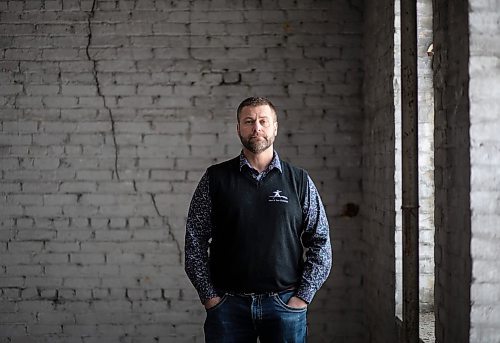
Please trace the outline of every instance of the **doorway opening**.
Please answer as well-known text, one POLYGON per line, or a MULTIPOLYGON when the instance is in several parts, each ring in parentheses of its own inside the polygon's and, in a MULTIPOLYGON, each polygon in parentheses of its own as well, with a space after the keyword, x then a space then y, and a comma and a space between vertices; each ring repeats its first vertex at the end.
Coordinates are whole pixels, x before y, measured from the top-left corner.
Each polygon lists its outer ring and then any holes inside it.
MULTIPOLYGON (((435 231, 434 224, 434 103, 432 59, 428 52, 432 42, 433 29, 432 25, 432 0, 417 0, 417 41, 418 99, 418 151, 419 193, 419 297, 420 319, 420 338, 425 342, 435 342, 434 289, 434 235, 435 231)), ((395 297, 396 309, 396 317, 402 320, 402 306, 403 302, 402 273, 402 183, 401 132, 401 43, 400 0, 395 0, 394 75, 393 85, 394 89, 395 121, 395 195, 396 225, 395 229, 396 287, 395 297)))

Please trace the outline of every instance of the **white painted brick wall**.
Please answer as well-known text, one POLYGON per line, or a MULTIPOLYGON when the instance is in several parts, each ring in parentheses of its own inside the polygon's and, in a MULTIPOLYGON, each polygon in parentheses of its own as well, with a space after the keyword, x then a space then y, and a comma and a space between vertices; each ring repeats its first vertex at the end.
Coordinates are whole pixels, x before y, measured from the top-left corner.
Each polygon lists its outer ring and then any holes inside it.
POLYGON ((194 188, 208 164, 232 157, 240 151, 235 131, 235 109, 242 99, 253 94, 269 96, 280 109, 280 134, 276 144, 283 158, 309 170, 322 195, 331 223, 335 262, 331 276, 310 307, 310 341, 315 342, 343 341, 364 342, 367 334, 363 325, 361 222, 341 215, 344 203, 361 201, 361 153, 362 4, 358 0, 293 2, 287 0, 263 3, 256 1, 98 1, 92 13, 93 0, 0 1, 0 129, 1 170, 0 192, 0 342, 153 342, 201 342, 204 311, 182 268, 182 256, 185 215, 194 188))
POLYGON ((500 216, 500 209, 498 205, 498 196, 500 189, 500 180, 498 176, 498 168, 500 161, 498 151, 500 144, 498 133, 500 126, 499 118, 500 108, 498 104, 500 97, 500 49, 497 43, 500 32, 500 3, 471 0, 469 13, 470 53, 469 73, 470 77, 469 89, 470 105, 470 152, 471 174, 470 178, 471 188, 470 202, 471 210, 471 233, 472 281, 470 294, 471 302, 470 342, 492 342, 500 340, 500 265, 498 261, 500 242, 499 230, 500 216))

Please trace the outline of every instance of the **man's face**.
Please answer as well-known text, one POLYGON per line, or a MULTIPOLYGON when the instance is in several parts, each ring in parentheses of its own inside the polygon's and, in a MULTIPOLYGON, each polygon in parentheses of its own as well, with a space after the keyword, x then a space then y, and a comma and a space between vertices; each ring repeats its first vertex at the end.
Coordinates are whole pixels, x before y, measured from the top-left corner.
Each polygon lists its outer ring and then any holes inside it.
POLYGON ((242 108, 237 127, 237 132, 244 147, 251 152, 255 154, 258 154, 272 147, 277 133, 278 124, 276 120, 276 116, 272 109, 267 105, 254 106, 256 107, 249 106, 242 108))

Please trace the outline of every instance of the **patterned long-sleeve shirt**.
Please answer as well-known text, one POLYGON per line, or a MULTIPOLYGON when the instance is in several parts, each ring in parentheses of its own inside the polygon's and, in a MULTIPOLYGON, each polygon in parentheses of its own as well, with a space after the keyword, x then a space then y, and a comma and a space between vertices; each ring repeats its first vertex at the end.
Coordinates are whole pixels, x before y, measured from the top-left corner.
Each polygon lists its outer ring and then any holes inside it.
MULTIPOLYGON (((302 206, 303 218, 303 226, 302 243, 306 250, 306 257, 301 279, 296 291, 296 296, 310 303, 314 295, 326 279, 330 271, 332 257, 329 233, 329 227, 325 211, 319 194, 311 178, 308 175, 308 185, 306 189, 305 200, 302 206)), ((185 270, 198 293, 202 303, 215 296, 219 296, 211 281, 209 265, 208 248, 213 229, 211 219, 212 204, 211 203, 208 173, 204 173, 194 193, 189 209, 186 228, 185 247, 185 270)), ((257 181, 263 178, 276 167, 281 173, 281 163, 278 155, 275 151, 273 159, 267 168, 260 173, 251 166, 242 152, 240 156, 240 172, 249 172, 257 181)))

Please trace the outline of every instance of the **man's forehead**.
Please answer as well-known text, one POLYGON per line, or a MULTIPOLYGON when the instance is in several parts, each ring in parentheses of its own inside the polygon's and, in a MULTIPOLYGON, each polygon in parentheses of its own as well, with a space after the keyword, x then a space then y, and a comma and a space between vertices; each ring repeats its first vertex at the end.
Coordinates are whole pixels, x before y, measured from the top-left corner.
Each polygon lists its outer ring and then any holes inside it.
POLYGON ((261 117, 270 117, 274 116, 274 113, 272 109, 267 105, 259 105, 257 106, 245 106, 241 111, 240 116, 243 117, 252 117, 256 116, 261 117))

